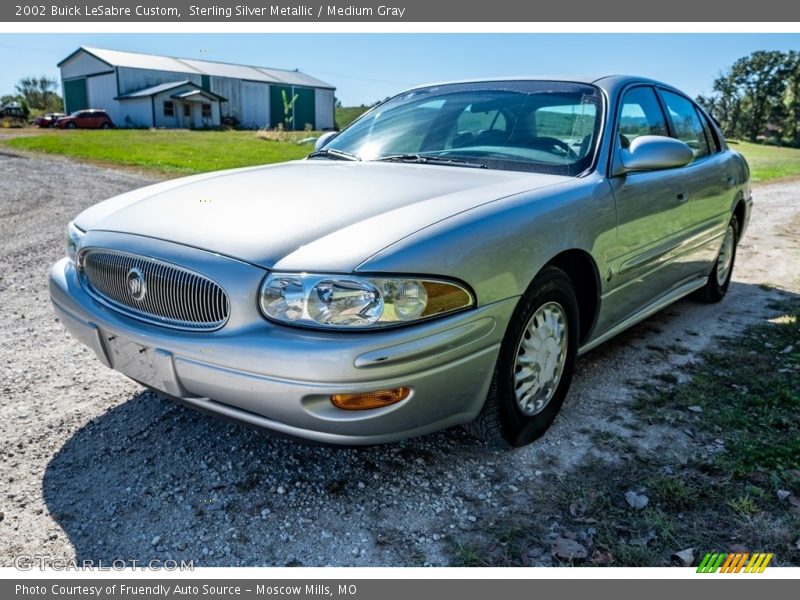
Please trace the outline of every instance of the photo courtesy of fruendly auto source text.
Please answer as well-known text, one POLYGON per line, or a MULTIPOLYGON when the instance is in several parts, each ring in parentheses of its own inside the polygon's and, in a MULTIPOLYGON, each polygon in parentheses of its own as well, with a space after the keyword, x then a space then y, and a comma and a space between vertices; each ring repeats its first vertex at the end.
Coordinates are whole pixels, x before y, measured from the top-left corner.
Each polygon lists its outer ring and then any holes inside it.
POLYGON ((652 596, 791 594, 800 575, 800 7, 776 0, 723 6, 709 1, 513 2, 132 0, 16 2, 0 7, 0 597, 17 599, 297 599, 491 598, 548 594, 652 596))

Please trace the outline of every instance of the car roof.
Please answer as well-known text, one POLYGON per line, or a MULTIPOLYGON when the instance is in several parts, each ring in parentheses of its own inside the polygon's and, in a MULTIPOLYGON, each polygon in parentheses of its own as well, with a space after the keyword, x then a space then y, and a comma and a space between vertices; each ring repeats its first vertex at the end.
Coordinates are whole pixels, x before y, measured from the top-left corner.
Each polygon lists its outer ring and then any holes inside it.
POLYGON ((598 75, 582 75, 574 74, 569 75, 523 76, 496 77, 438 82, 411 87, 407 91, 430 87, 455 84, 482 83, 517 81, 537 81, 575 83, 594 85, 610 93, 632 83, 641 83, 655 85, 671 89, 676 89, 671 86, 660 81, 640 76, 620 74, 598 75))

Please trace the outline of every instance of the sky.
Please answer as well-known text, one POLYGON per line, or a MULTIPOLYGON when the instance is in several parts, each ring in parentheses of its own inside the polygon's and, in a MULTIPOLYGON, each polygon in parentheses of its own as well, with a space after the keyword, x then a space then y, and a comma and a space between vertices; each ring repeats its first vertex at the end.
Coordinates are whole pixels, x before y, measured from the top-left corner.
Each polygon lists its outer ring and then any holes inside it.
POLYGON ((674 85, 692 96, 710 91, 714 78, 738 58, 757 50, 800 50, 800 34, 544 34, 480 33, 460 34, 178 34, 0 34, 0 95, 9 94, 21 77, 44 74, 58 78, 57 63, 81 45, 165 55, 300 70, 336 86, 338 97, 345 106, 368 105, 414 85, 461 79, 504 76, 584 74, 631 74, 649 77, 674 85))

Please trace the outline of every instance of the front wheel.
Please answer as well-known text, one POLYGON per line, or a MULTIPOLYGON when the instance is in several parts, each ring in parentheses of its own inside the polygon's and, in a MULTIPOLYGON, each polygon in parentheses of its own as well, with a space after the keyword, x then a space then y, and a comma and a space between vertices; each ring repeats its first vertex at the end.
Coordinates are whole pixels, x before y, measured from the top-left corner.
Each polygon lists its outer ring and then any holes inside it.
POLYGON ((74 122, 70 122, 66 124, 66 128, 69 129, 74 129, 76 128, 76 124, 74 122))
POLYGON ((502 343, 489 392, 482 411, 474 421, 466 426, 471 433, 495 446, 516 447, 523 446, 542 436, 552 423, 565 399, 571 382, 578 347, 579 316, 577 299, 571 280, 562 270, 549 265, 539 273, 521 299, 510 321, 502 343))
POLYGON ((701 302, 710 303, 719 302, 726 294, 730 285, 735 260, 739 234, 739 227, 737 217, 733 216, 730 221, 723 236, 722 244, 717 258, 704 286, 694 293, 694 297, 701 302))

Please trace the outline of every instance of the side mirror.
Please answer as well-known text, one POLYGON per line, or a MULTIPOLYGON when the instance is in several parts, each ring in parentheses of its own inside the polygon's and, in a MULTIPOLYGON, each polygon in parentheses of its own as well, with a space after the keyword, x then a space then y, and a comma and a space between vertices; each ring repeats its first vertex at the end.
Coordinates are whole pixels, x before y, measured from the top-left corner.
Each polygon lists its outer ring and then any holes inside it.
POLYGON ((335 131, 330 131, 322 134, 315 142, 314 151, 317 151, 321 149, 331 140, 339 134, 335 131))
POLYGON ((619 175, 633 171, 659 170, 684 166, 688 164, 694 159, 694 155, 690 147, 685 143, 670 137, 647 135, 635 138, 628 149, 623 148, 619 152, 619 164, 614 174, 619 175))

